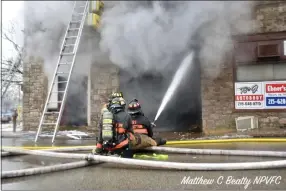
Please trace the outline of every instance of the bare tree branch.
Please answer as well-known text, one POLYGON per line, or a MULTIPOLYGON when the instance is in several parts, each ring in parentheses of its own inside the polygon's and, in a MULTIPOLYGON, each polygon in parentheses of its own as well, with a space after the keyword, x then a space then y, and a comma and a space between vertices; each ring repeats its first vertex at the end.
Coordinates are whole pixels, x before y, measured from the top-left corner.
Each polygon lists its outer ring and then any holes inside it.
POLYGON ((9 40, 7 41, 11 42, 15 49, 20 55, 21 53, 21 47, 17 44, 10 38, 8 36, 6 33, 3 33, 4 39, 9 40))
POLYGON ((22 78, 23 72, 22 70, 23 66, 24 51, 24 47, 20 46, 14 39, 14 37, 16 34, 16 30, 15 23, 11 22, 10 23, 10 27, 2 32, 2 38, 3 40, 7 40, 13 47, 16 52, 16 57, 12 57, 5 60, 2 60, 1 64, 2 69, 1 71, 3 86, 2 90, 2 94, 4 95, 6 91, 11 92, 7 94, 9 94, 15 90, 12 89, 16 88, 11 84, 15 84, 15 82, 22 82, 22 78), (10 88, 10 83, 12 86, 10 88))

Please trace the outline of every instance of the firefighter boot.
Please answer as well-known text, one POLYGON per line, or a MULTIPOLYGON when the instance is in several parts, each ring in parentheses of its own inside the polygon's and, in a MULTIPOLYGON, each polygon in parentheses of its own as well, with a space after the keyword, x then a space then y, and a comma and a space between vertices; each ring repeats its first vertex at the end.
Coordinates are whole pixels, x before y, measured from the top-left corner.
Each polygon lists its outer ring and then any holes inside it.
POLYGON ((164 145, 165 145, 167 141, 165 139, 159 138, 154 138, 155 142, 156 140, 157 146, 164 145))

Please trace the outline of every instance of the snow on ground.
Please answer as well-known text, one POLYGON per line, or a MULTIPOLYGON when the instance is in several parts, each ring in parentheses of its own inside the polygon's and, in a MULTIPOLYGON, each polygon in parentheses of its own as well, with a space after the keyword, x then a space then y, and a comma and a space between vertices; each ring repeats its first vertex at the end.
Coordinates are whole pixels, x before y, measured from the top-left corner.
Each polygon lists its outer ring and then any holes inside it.
MULTIPOLYGON (((69 130, 71 131, 64 130, 66 131, 59 131, 57 134, 57 136, 66 137, 68 137, 72 139, 81 139, 85 137, 90 137, 93 135, 84 132, 75 130, 69 130)), ((13 124, 11 123, 1 123, 1 131, 4 132, 13 132, 13 124)), ((22 123, 18 124, 17 123, 16 132, 21 132, 27 135, 33 135, 37 132, 35 131, 30 131, 22 132, 22 123)), ((40 137, 52 137, 53 135, 53 131, 49 131, 51 132, 42 132, 40 135, 40 137)))
MULTIPOLYGON (((1 131, 9 132, 13 132, 13 125, 10 121, 10 123, 1 123, 1 131)), ((16 130, 17 132, 22 131, 22 123, 18 124, 17 125, 16 130)))

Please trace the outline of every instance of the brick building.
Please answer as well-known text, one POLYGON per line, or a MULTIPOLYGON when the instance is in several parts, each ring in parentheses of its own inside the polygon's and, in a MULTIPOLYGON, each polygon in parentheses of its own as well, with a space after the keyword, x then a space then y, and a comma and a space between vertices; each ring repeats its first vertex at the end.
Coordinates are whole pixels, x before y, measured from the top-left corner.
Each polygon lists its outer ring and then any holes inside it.
POLYGON ((270 107, 266 109, 244 109, 235 107, 235 91, 237 91, 234 86, 235 82, 252 82, 275 81, 282 81, 286 79, 285 51, 286 25, 285 24, 286 2, 266 2, 259 2, 254 11, 254 15, 257 25, 253 34, 236 37, 235 55, 231 55, 228 64, 226 62, 219 78, 213 81, 202 77, 202 116, 204 129, 224 127, 231 127, 235 125, 234 117, 243 116, 254 116, 258 117, 260 128, 269 129, 278 128, 283 125, 286 115, 286 105, 274 110, 270 107))
MULTIPOLYGON (((244 83, 254 84, 258 82, 262 84, 258 88, 264 87, 265 80, 270 84, 274 84, 278 81, 286 80, 286 57, 284 51, 284 42, 286 39, 286 2, 280 1, 265 1, 259 3, 255 7, 253 18, 256 24, 255 31, 251 34, 243 36, 235 36, 235 55, 228 55, 227 60, 222 66, 221 74, 215 79, 211 79, 207 77, 202 73, 200 76, 200 83, 201 89, 199 101, 201 105, 198 110, 200 114, 196 116, 196 122, 198 126, 202 126, 202 130, 206 131, 210 129, 231 128, 235 127, 235 118, 241 116, 253 116, 258 117, 259 123, 259 127, 265 129, 273 129, 281 127, 286 117, 286 106, 282 104, 274 109, 270 107, 258 108, 247 106, 239 106, 239 95, 237 95, 237 87, 244 83)), ((101 106, 106 96, 112 92, 122 89, 121 71, 114 65, 105 59, 92 64, 87 76, 86 91, 86 122, 90 129, 95 129, 99 118, 101 106)), ((29 130, 37 128, 45 101, 48 84, 47 75, 45 77, 42 60, 35 58, 25 64, 24 69, 24 90, 23 115, 24 129, 29 130)), ((250 100, 242 100, 240 103, 250 102, 250 100)), ((188 126, 181 131, 188 130, 188 126)), ((192 116, 183 116, 189 118, 192 116)))

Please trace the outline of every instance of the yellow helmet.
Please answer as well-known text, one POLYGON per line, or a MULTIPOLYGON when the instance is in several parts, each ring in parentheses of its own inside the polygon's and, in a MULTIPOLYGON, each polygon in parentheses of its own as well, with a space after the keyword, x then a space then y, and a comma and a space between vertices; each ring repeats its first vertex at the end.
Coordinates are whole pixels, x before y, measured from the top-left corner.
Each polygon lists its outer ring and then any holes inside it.
POLYGON ((123 98, 123 93, 121 92, 115 92, 111 94, 111 99, 117 98, 121 98, 119 97, 123 98))

